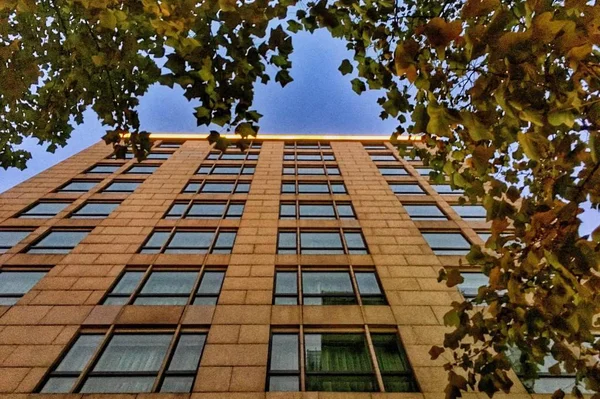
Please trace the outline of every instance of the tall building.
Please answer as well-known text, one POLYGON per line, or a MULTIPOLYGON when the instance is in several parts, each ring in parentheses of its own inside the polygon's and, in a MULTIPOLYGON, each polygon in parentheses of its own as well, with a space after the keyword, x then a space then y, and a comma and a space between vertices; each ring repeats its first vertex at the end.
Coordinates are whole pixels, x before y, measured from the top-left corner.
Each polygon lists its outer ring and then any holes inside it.
MULTIPOLYGON (((429 170, 418 161, 404 159, 384 137, 318 136, 260 136, 244 154, 234 149, 225 153, 212 150, 208 142, 193 135, 154 135, 152 152, 146 161, 115 160, 110 147, 101 142, 0 195, 0 398, 43 398, 45 393, 64 393, 60 398, 82 398, 109 391, 109 398, 326 399, 442 398, 447 378, 442 360, 430 361, 429 348, 443 341, 444 317, 452 302, 474 295, 484 276, 467 272, 460 291, 436 282, 440 266, 458 266, 472 243, 484 243, 489 226, 481 206, 458 206, 459 191, 429 182, 429 170), (139 394, 143 393, 182 392, 174 396, 139 394)), ((548 376, 526 386, 538 392, 553 391, 555 386, 571 381, 548 376)), ((531 397, 517 378, 511 397, 531 397)))

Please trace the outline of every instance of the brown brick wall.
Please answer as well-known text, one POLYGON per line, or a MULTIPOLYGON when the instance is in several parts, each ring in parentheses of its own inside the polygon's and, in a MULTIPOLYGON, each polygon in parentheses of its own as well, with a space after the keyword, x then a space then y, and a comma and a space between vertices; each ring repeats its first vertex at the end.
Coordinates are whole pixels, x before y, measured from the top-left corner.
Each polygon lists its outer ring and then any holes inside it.
MULTIPOLYGON (((472 240, 479 240, 473 228, 486 226, 462 221, 452 210, 445 199, 430 189, 426 178, 418 176, 409 162, 400 161, 415 176, 393 180, 418 180, 433 200, 451 216, 452 220, 440 222, 413 222, 359 141, 335 141, 331 143, 349 195, 335 195, 336 200, 352 201, 358 220, 321 221, 309 220, 278 220, 280 199, 331 198, 322 196, 280 194, 284 146, 282 141, 264 141, 249 194, 234 194, 233 198, 247 201, 242 220, 163 220, 162 216, 176 199, 228 199, 230 195, 179 194, 210 150, 207 141, 188 141, 153 174, 142 178, 145 182, 132 194, 98 193, 114 176, 91 176, 102 180, 91 192, 84 194, 52 193, 72 178, 90 178, 81 173, 98 161, 123 165, 116 174, 121 173, 135 161, 103 160, 112 152, 109 146, 99 143, 0 195, 0 228, 28 227, 34 230, 25 240, 0 257, 0 268, 20 267, 27 268, 46 267, 50 272, 15 305, 0 307, 0 397, 22 399, 46 395, 29 395, 82 328, 107 328, 111 326, 186 326, 207 328, 208 336, 192 394, 47 395, 52 398, 89 398, 300 399, 376 399, 443 398, 446 377, 441 360, 431 362, 428 352, 432 344, 440 344, 447 329, 443 325, 443 316, 452 300, 460 300, 460 293, 437 282, 437 271, 443 264, 457 264, 457 257, 439 257, 433 254, 418 228, 459 229, 472 240), (422 393, 265 393, 270 328, 300 327, 358 328, 397 327, 422 393), (100 301, 127 265, 200 266, 226 266, 226 275, 217 306, 99 306, 100 301), (272 306, 275 266, 358 266, 376 269, 390 306, 272 306), (237 238, 231 255, 219 254, 203 255, 137 254, 138 249, 155 227, 193 227, 238 227, 237 238), (276 255, 278 227, 361 227, 370 255, 276 255), (69 255, 36 255, 19 253, 50 227, 91 227, 91 232, 69 255), (67 214, 88 199, 123 199, 120 206, 106 219, 64 219, 67 214), (53 219, 17 219, 12 216, 40 199, 73 199, 72 205, 53 219)), ((510 398, 529 397, 517 381, 510 398)), ((125 179, 137 179, 141 176, 121 175, 125 179)), ((473 394, 463 397, 480 398, 484 396, 473 394)))

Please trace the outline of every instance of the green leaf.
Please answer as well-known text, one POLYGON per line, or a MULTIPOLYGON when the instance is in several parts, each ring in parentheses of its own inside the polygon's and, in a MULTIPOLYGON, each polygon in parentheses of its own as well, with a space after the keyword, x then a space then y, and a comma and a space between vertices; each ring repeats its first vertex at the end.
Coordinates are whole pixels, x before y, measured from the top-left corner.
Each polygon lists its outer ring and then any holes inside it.
POLYGON ((117 20, 117 19, 112 10, 106 9, 99 14, 99 22, 100 26, 104 28, 109 30, 113 30, 116 28, 117 20))
POLYGON ((236 0, 218 0, 219 7, 222 11, 227 12, 231 12, 236 11, 236 8, 237 4, 236 0))
POLYGON ((352 86, 352 90, 358 94, 359 96, 362 92, 366 91, 366 88, 365 83, 358 78, 356 78, 351 81, 352 86))
POLYGON ((460 319, 458 313, 455 309, 452 309, 445 314, 443 318, 445 326, 458 326, 460 323, 460 319))
POLYGON ((95 66, 100 67, 105 65, 106 63, 106 61, 105 54, 97 54, 99 55, 94 55, 91 57, 93 62, 95 66))
POLYGON ((349 60, 345 59, 346 60, 343 60, 339 68, 337 69, 343 74, 341 75, 346 75, 353 72, 353 67, 349 60))
POLYGON ((447 137, 451 136, 450 123, 449 119, 447 116, 446 108, 436 102, 429 102, 427 108, 427 112, 429 117, 429 121, 426 128, 428 133, 439 136, 443 137, 447 137))
POLYGON ((493 136, 491 132, 491 128, 480 121, 477 116, 470 112, 461 112, 461 116, 463 125, 467 128, 469 134, 472 140, 476 141, 485 140, 492 140, 493 136))
POLYGON ((556 111, 548 113, 548 122, 553 126, 559 126, 563 124, 570 128, 572 128, 574 124, 575 120, 575 115, 571 111, 565 110, 560 110, 556 111))
POLYGON ((235 128, 235 133, 240 135, 243 138, 248 138, 246 137, 251 136, 255 137, 258 132, 258 127, 250 123, 246 122, 242 123, 241 123, 235 128))
POLYGON ((540 160, 540 154, 537 145, 533 139, 531 133, 524 133, 518 132, 517 137, 518 141, 526 156, 530 159, 538 161, 540 160))

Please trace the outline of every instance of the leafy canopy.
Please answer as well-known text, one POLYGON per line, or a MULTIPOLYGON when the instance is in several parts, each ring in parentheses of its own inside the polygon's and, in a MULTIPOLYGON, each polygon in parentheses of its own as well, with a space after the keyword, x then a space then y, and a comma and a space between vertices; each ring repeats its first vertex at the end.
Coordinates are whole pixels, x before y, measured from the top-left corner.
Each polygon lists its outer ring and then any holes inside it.
MULTIPOLYGON (((431 178, 465 190, 465 201, 484 204, 493 231, 484 248, 474 245, 467 259, 489 277, 489 285, 481 287, 474 302, 453 303, 445 321, 453 330, 445 336, 444 347, 431 348, 434 359, 447 351, 448 397, 458 397, 463 390, 476 389, 490 394, 510 389, 508 349, 519 351, 522 374, 534 379, 545 355, 550 353, 558 363, 549 371, 574 373, 578 382, 573 393, 600 391, 599 340, 591 334, 600 301, 599 228, 589 237, 579 237, 581 205, 587 201, 596 210, 600 200, 600 65, 600 7, 595 0, 447 0, 443 2, 432 0, 322 0, 296 4, 295 0, 241 2, 234 0, 0 0, 0 166, 24 168, 30 155, 17 147, 25 137, 35 137, 51 151, 66 143, 75 123, 82 123, 84 110, 91 107, 109 130, 104 138, 122 157, 130 144, 139 160, 149 151, 148 133, 139 132, 138 99, 153 83, 182 87, 187 99, 200 101, 194 112, 199 125, 215 124, 240 135, 242 149, 246 138, 257 135, 260 115, 252 106, 255 84, 273 79, 284 86, 293 80, 290 74, 293 33, 327 28, 333 37, 345 39, 354 60, 342 60, 339 70, 343 75, 353 74, 352 89, 359 94, 367 90, 383 90, 381 118, 397 118, 398 127, 391 140, 404 133, 424 134, 424 147, 410 150, 434 169, 431 178)), ((463 280, 457 269, 447 269, 439 275, 451 287, 463 280)), ((226 149, 227 142, 214 130, 209 137, 219 148, 226 149)))

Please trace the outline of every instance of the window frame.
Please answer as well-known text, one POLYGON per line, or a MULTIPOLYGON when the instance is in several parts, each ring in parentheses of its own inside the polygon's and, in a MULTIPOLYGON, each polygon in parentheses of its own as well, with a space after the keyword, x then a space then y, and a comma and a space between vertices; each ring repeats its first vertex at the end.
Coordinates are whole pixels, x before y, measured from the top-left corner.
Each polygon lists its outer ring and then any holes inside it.
POLYGON ((389 151, 389 149, 385 144, 384 142, 374 143, 369 143, 363 142, 362 144, 365 151, 389 151))
POLYGON ((284 150, 300 150, 319 151, 328 150, 328 151, 332 150, 331 143, 326 141, 323 142, 319 140, 317 141, 288 141, 284 142, 284 150))
POLYGON ((385 177, 388 176, 411 176, 407 169, 404 166, 400 165, 396 166, 388 165, 377 165, 378 170, 381 175, 385 177), (399 173, 383 173, 383 171, 390 171, 398 169, 399 173))
POLYGON ((449 217, 437 203, 415 203, 407 202, 402 205, 411 219, 417 221, 428 221, 437 220, 437 221, 441 220, 445 221, 449 220, 449 217), (435 207, 442 215, 423 215, 419 216, 419 215, 415 216, 411 215, 408 207, 426 207, 428 206, 435 207))
POLYGON ((326 180, 282 180, 281 189, 281 194, 284 195, 288 194, 295 195, 347 195, 348 193, 347 189, 343 180, 331 180, 326 180), (310 185, 312 184, 327 185, 328 192, 300 192, 300 187, 303 185, 310 185), (284 187, 294 184, 295 192, 288 192, 284 191, 284 187), (335 192, 333 187, 343 187, 343 192, 335 192))
POLYGON ((254 161, 258 161, 260 154, 260 150, 256 151, 252 151, 248 150, 244 152, 235 153, 227 152, 222 152, 217 150, 213 150, 208 153, 205 159, 207 161, 220 161, 233 162, 254 161), (243 157, 239 159, 224 159, 224 156, 228 155, 242 155, 243 157))
POLYGON ((279 212, 279 220, 352 220, 357 220, 356 213, 351 201, 337 201, 333 200, 329 201, 310 201, 297 200, 293 201, 280 201, 279 212), (324 216, 302 217, 300 210, 302 206, 307 206, 305 205, 320 206, 332 206, 334 213, 334 217, 324 216), (294 206, 295 211, 293 217, 286 216, 282 216, 282 206, 294 206), (349 206, 352 212, 353 216, 340 216, 338 206, 349 206))
POLYGON ((205 163, 201 164, 197 170, 196 169, 195 175, 206 176, 214 175, 219 176, 251 176, 255 173, 257 165, 256 163, 249 163, 244 162, 237 164, 205 163), (220 168, 239 168, 239 173, 216 173, 214 172, 220 168), (207 173, 200 173, 200 169, 209 167, 211 170, 207 173))
POLYGON ((282 176, 322 176, 326 177, 333 176, 342 176, 341 171, 337 164, 333 165, 317 164, 301 164, 296 163, 292 164, 284 164, 282 170, 282 176), (303 169, 320 169, 324 173, 300 173, 298 172, 303 169))
POLYGON ((0 254, 3 254, 7 252, 11 249, 16 246, 20 243, 31 234, 34 230, 28 229, 13 228, 11 229, 5 228, 7 229, 0 229, 0 233, 4 232, 5 233, 26 233, 20 238, 11 245, 7 245, 4 241, 0 241, 0 254))
POLYGON ((122 166, 122 164, 106 163, 97 163, 84 171, 84 174, 104 174, 108 175, 116 173, 122 166), (97 168, 101 168, 104 167, 108 167, 113 168, 115 169, 111 172, 101 171, 95 171, 93 170, 97 168))
POLYGON ((385 306, 389 303, 382 287, 381 281, 375 268, 357 267, 350 265, 346 267, 333 266, 328 268, 298 265, 296 266, 276 266, 274 275, 272 301, 272 305, 277 306, 345 306, 349 305, 368 306, 385 306), (329 293, 320 295, 318 294, 304 294, 303 273, 333 273, 348 274, 352 287, 352 295, 346 294, 340 295, 329 293), (277 293, 277 278, 279 273, 294 273, 296 278, 296 293, 277 293), (369 273, 374 274, 380 293, 378 294, 361 293, 359 283, 355 275, 363 273, 369 273), (311 298, 327 297, 338 298, 353 298, 356 303, 323 305, 324 304, 305 304, 304 297, 311 298), (287 303, 277 303, 279 298, 293 298, 296 302, 295 304, 287 303), (365 303, 364 298, 378 298, 380 303, 365 303))
POLYGON ((30 291, 45 277, 50 270, 50 268, 45 267, 41 268, 35 267, 22 267, 16 266, 16 267, 10 266, 12 267, 0 267, 0 277, 6 273, 44 273, 27 291, 22 292, 14 292, 6 293, 0 288, 0 301, 15 298, 14 303, 10 304, 4 303, 0 303, 0 306, 12 306, 18 303, 19 300, 30 291))
POLYGON ((287 255, 291 254, 300 255, 366 255, 370 254, 368 245, 360 228, 332 228, 328 229, 302 228, 298 227, 296 228, 282 228, 278 229, 277 244, 277 255, 287 255), (338 233, 342 245, 339 249, 340 252, 303 252, 309 249, 313 251, 327 251, 331 247, 311 247, 307 248, 302 246, 302 234, 308 233, 338 233), (354 247, 349 247, 346 234, 360 234, 364 248, 354 247), (281 246, 281 235, 287 233, 295 233, 295 247, 281 246))
POLYGON ((445 196, 448 195, 460 196, 464 195, 464 190, 460 190, 460 189, 456 190, 452 190, 450 184, 431 184, 431 188, 439 195, 445 196), (450 188, 450 191, 441 191, 443 192, 438 191, 436 187, 440 187, 441 186, 450 188))
POLYGON ((451 207, 456 214, 462 219, 467 221, 476 222, 486 222, 486 216, 487 212, 485 208, 481 205, 480 204, 468 205, 450 204, 451 207), (466 216, 460 213, 457 207, 465 208, 469 207, 480 208, 484 211, 484 216, 466 216))
POLYGON ((155 148, 162 148, 179 149, 185 142, 186 141, 180 142, 173 142, 163 141, 155 148))
POLYGON ((111 181, 101 189, 100 193, 131 193, 135 192, 144 181, 143 180, 115 179, 111 181), (116 183, 137 183, 137 186, 132 190, 109 190, 109 188, 113 186, 116 183))
MULTIPOLYGON (((283 390, 279 391, 270 389, 270 377, 289 376, 298 376, 298 384, 297 389, 288 391, 295 392, 318 392, 307 389, 309 376, 343 376, 362 375, 372 377, 375 389, 371 391, 366 390, 361 392, 396 392, 417 393, 421 391, 414 373, 414 368, 400 337, 397 329, 391 328, 373 328, 367 329, 363 327, 354 329, 336 329, 306 328, 302 326, 298 328, 272 328, 270 332, 265 389, 266 392, 286 392, 283 390), (365 348, 365 352, 369 359, 370 371, 350 371, 342 370, 322 371, 308 371, 308 360, 306 354, 306 335, 343 335, 343 334, 362 336, 365 348), (274 357, 273 336, 277 335, 290 335, 295 336, 298 343, 298 364, 295 370, 272 370, 272 361, 274 357), (398 350, 397 354, 405 361, 408 370, 387 372, 381 370, 377 353, 377 349, 373 343, 373 338, 377 335, 394 335, 398 350), (401 391, 386 390, 384 380, 385 375, 400 376, 407 378, 413 390, 401 391)), ((322 392, 347 392, 345 391, 318 391, 322 392)))
POLYGON ((52 228, 46 231, 45 233, 38 237, 23 250, 22 253, 37 255, 39 254, 44 255, 67 255, 74 249, 92 232, 93 228, 87 228, 83 227, 81 228, 52 228), (45 245, 41 246, 37 245, 54 233, 60 233, 65 232, 69 233, 76 232, 86 232, 87 234, 73 246, 62 245, 58 246, 51 246, 45 245), (42 252, 48 250, 51 252, 42 252))
POLYGON ((248 179, 241 179, 237 179, 225 180, 212 180, 208 179, 200 180, 189 180, 187 184, 183 188, 181 192, 183 194, 207 194, 211 195, 228 194, 248 194, 251 188, 252 180, 248 179), (202 191, 207 184, 214 184, 212 183, 223 184, 233 184, 232 191, 207 192, 202 191), (198 189, 194 191, 187 191, 187 188, 193 184, 199 184, 198 189), (242 184, 248 184, 248 191, 239 191, 242 184))
POLYGON ((368 153, 371 160, 371 161, 375 163, 382 162, 388 163, 389 162, 396 162, 401 165, 401 164, 399 160, 395 155, 394 153, 388 150, 390 152, 386 153, 381 153, 377 152, 373 153, 370 152, 368 153), (394 159, 376 159, 373 157, 378 157, 380 158, 385 157, 390 157, 394 159))
POLYGON ((444 231, 429 230, 425 231, 420 231, 423 237, 436 256, 466 256, 469 252, 473 244, 471 242, 461 231, 444 231), (429 235, 434 234, 451 236, 449 235, 458 235, 463 238, 466 243, 469 244, 468 248, 464 248, 445 246, 442 247, 438 246, 432 246, 427 238, 428 233, 429 235))
POLYGON ((73 219, 100 219, 107 218, 118 206, 122 204, 122 201, 118 200, 88 200, 69 214, 68 218, 73 219), (94 204, 117 204, 117 207, 110 212, 108 213, 104 213, 91 216, 85 216, 87 215, 82 216, 77 214, 79 212, 89 205, 93 205, 94 204))
POLYGON ((284 166, 286 162, 298 162, 302 163, 307 162, 335 162, 338 160, 332 150, 322 150, 318 149, 312 150, 291 150, 287 149, 289 150, 284 150, 283 158, 284 166), (315 159, 298 159, 304 156, 312 156, 317 158, 315 159))
POLYGON ((422 186, 417 182, 408 182, 392 181, 388 181, 388 184, 394 195, 398 196, 411 195, 428 195, 428 194, 422 186), (394 189, 395 186, 407 186, 418 187, 419 191, 413 190, 415 191, 403 192, 396 192, 394 189))
POLYGON ((138 249, 136 253, 145 254, 203 254, 231 254, 234 247, 237 236, 238 228, 223 228, 219 227, 211 228, 180 228, 174 227, 172 228, 156 228, 151 232, 138 249), (172 252, 175 251, 181 251, 192 247, 169 247, 170 244, 177 233, 208 233, 206 232, 214 233, 210 243, 204 252, 201 247, 197 251, 172 252), (217 245, 221 233, 236 233, 231 247, 222 247, 217 245), (168 233, 168 236, 160 246, 155 246, 147 247, 147 245, 155 233, 168 233))
POLYGON ((55 217, 66 209, 73 204, 73 201, 59 200, 42 200, 37 201, 15 215, 16 218, 29 219, 51 219, 55 217), (62 209, 55 213, 45 213, 37 212, 29 213, 33 210, 38 206, 44 204, 66 204, 62 209))
MULTIPOLYGON (((102 299, 101 305, 106 306, 110 306, 114 305, 119 306, 133 305, 138 306, 149 306, 145 304, 135 303, 136 299, 141 298, 157 298, 164 297, 169 298, 176 297, 187 298, 185 304, 171 306, 215 306, 218 302, 223 286, 227 268, 223 266, 209 266, 203 265, 199 267, 164 267, 153 265, 146 267, 126 267, 111 285, 102 299), (197 275, 190 289, 190 292, 186 294, 172 293, 141 293, 154 272, 170 272, 174 273, 183 272, 195 272, 197 275), (223 274, 219 288, 218 293, 214 294, 199 293, 200 287, 207 273, 218 272, 223 274), (134 288, 128 293, 113 292, 123 278, 129 272, 134 272, 143 273, 134 288), (200 298, 214 298, 214 304, 199 304, 193 303, 200 298), (112 298, 124 298, 124 303, 106 303, 112 298)), ((148 304, 154 306, 170 306, 166 304, 148 304)))
POLYGON ((102 181, 103 180, 87 179, 72 179, 60 186, 53 192, 60 193, 80 193, 78 194, 88 193, 102 181), (88 190, 84 191, 79 190, 65 189, 70 185, 74 183, 94 183, 88 190))
POLYGON ((188 219, 208 219, 212 220, 231 219, 241 219, 245 208, 246 201, 242 201, 229 199, 227 200, 214 200, 216 201, 198 200, 184 201, 178 200, 173 202, 173 203, 163 216, 163 219, 173 220, 188 219), (224 213, 219 217, 211 217, 202 215, 199 217, 189 217, 189 214, 194 205, 203 205, 201 204, 210 205, 224 205, 224 213), (177 205, 185 205, 185 208, 181 214, 181 216, 170 217, 170 211, 177 205), (230 212, 232 205, 242 205, 242 212, 237 218, 227 214, 230 212))
POLYGON ((84 329, 74 336, 55 361, 35 389, 34 393, 60 393, 64 394, 75 393, 94 394, 92 393, 106 394, 166 393, 170 391, 161 391, 166 379, 170 377, 191 377, 190 390, 179 393, 191 393, 195 383, 208 336, 208 328, 186 327, 143 328, 111 327, 106 329, 84 329), (115 336, 130 335, 165 335, 166 333, 171 335, 159 368, 155 371, 97 371, 93 370, 104 354, 115 336), (82 392, 83 387, 90 377, 128 377, 140 376, 154 377, 151 389, 147 391, 137 392, 82 392), (202 349, 199 354, 195 370, 169 370, 183 335, 197 335, 203 337, 202 349), (80 370, 57 371, 57 369, 67 357, 79 339, 85 336, 98 336, 99 340, 89 355, 86 362, 82 366, 80 370), (48 391, 44 392, 44 388, 52 378, 70 378, 74 378, 72 386, 67 392, 62 391, 56 392, 48 391))
POLYGON ((150 164, 136 163, 127 168, 123 174, 128 175, 150 175, 157 171, 160 168, 161 164, 150 164), (138 168, 152 170, 149 172, 145 171, 141 172, 135 171, 137 172, 133 172, 134 168, 138 168))

